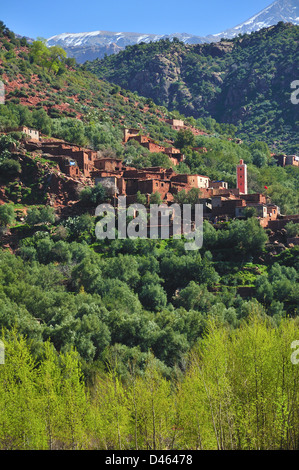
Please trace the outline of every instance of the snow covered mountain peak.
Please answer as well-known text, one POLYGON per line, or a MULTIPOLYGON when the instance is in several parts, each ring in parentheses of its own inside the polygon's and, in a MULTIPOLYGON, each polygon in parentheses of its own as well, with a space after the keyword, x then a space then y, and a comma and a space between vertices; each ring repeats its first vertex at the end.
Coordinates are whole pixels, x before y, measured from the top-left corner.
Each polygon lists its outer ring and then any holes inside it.
POLYGON ((110 54, 119 52, 127 46, 137 44, 143 42, 147 43, 156 41, 167 38, 172 39, 176 37, 185 43, 190 44, 195 44, 216 42, 223 38, 230 39, 240 34, 250 33, 268 27, 275 25, 281 21, 294 24, 299 25, 299 0, 276 0, 267 7, 241 24, 217 34, 212 34, 205 37, 184 33, 177 33, 165 35, 123 32, 97 31, 81 33, 65 33, 54 36, 48 39, 48 46, 59 45, 65 49, 69 57, 74 57, 80 63, 97 58, 103 58, 105 54, 110 54))
POLYGON ((249 19, 233 28, 228 29, 220 33, 208 36, 212 41, 212 38, 232 38, 240 34, 250 33, 276 24, 281 21, 294 24, 299 25, 299 0, 277 0, 249 19))

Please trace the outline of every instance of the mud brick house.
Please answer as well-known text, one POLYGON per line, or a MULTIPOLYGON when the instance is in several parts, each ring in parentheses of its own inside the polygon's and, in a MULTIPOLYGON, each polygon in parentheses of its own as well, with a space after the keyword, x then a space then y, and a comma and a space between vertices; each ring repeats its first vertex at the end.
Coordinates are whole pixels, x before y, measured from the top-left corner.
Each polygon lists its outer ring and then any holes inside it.
POLYGON ((114 178, 115 185, 118 189, 118 194, 127 196, 130 202, 135 202, 137 192, 146 195, 148 200, 151 194, 157 192, 160 194, 162 200, 166 202, 171 202, 176 194, 183 190, 187 193, 192 189, 196 188, 200 190, 200 199, 203 203, 207 199, 210 203, 212 196, 221 195, 225 197, 239 197, 239 191, 237 188, 228 190, 228 184, 223 181, 212 181, 206 176, 201 175, 177 174, 173 168, 168 169, 160 167, 150 167, 138 169, 125 166, 120 160, 112 159, 103 159, 95 161, 96 169, 92 172, 92 176, 95 180, 95 183, 102 183, 107 178, 114 178))
POLYGON ((152 153, 165 153, 165 147, 158 144, 152 140, 150 140, 146 142, 142 142, 141 145, 145 148, 146 148, 152 153))
POLYGON ((216 220, 224 218, 244 218, 246 208, 254 207, 261 226, 268 227, 270 223, 280 219, 280 209, 269 201, 266 195, 260 193, 248 194, 246 180, 247 168, 241 160, 236 169, 242 168, 238 176, 242 176, 239 187, 228 189, 228 183, 224 181, 210 181, 209 177, 201 175, 177 174, 173 168, 151 167, 138 169, 125 166, 121 160, 107 158, 95 161, 95 169, 92 173, 96 183, 109 184, 115 189, 114 193, 115 201, 118 195, 126 196, 128 204, 136 201, 137 192, 144 194, 149 202, 151 193, 160 193, 162 202, 167 204, 172 202, 176 194, 183 190, 187 193, 194 188, 200 189, 199 202, 204 205, 204 212, 206 217, 216 220))
POLYGON ((125 182, 123 178, 116 174, 107 173, 103 173, 101 176, 97 176, 95 179, 95 184, 101 184, 108 190, 108 194, 110 194, 115 201, 117 199, 118 195, 124 195, 126 192, 126 186, 125 182))
POLYGON ((270 203, 265 195, 259 193, 253 194, 243 194, 239 192, 239 195, 231 193, 230 194, 214 195, 211 199, 211 212, 212 218, 242 218, 245 214, 245 209, 251 207, 255 209, 261 226, 268 227, 270 221, 276 220, 280 215, 280 210, 278 206, 270 203))
POLYGON ((124 138, 123 142, 125 143, 131 140, 135 140, 135 141, 139 142, 139 144, 146 148, 151 152, 159 152, 164 153, 165 151, 165 147, 158 144, 152 139, 150 137, 138 134, 133 133, 132 135, 130 132, 133 130, 129 130, 129 133, 126 131, 128 131, 126 128, 124 131, 124 138))
MULTIPOLYGON (((44 153, 48 154, 46 158, 57 157, 67 157, 76 162, 81 173, 86 177, 90 177, 93 170, 95 162, 98 158, 97 152, 91 149, 78 146, 62 141, 45 140, 35 144, 30 142, 25 143, 25 148, 28 150, 40 150, 44 153)), ((64 171, 64 164, 61 168, 61 171, 64 171)), ((75 173, 71 170, 68 170, 73 174, 75 173)))
POLYGON ((96 183, 103 183, 105 178, 114 178, 115 184, 118 189, 118 194, 128 196, 131 202, 135 200, 137 192, 146 195, 148 200, 152 193, 158 192, 162 200, 168 202, 173 201, 173 196, 183 189, 187 192, 193 188, 198 188, 207 189, 209 186, 209 178, 201 175, 186 175, 178 174, 171 168, 167 169, 160 167, 151 167, 139 169, 124 166, 120 160, 106 159, 95 161, 96 169, 91 173, 96 183))
POLYGON ((271 156, 273 156, 277 162, 277 165, 282 167, 289 166, 299 166, 299 156, 295 155, 285 155, 281 154, 275 155, 275 154, 271 156))
POLYGON ((100 183, 105 185, 105 181, 113 181, 117 189, 117 194, 132 197, 129 199, 134 200, 138 191, 144 194, 150 195, 154 192, 159 192, 163 199, 166 197, 170 189, 170 182, 169 177, 173 172, 173 170, 168 170, 158 167, 154 167, 142 169, 138 169, 124 166, 117 163, 118 167, 113 166, 109 161, 110 171, 107 168, 107 162, 96 161, 97 168, 100 166, 104 169, 97 169, 92 173, 96 184, 100 183))
MULTIPOLYGON (((257 217, 264 219, 276 219, 280 212, 278 207, 276 206, 260 203, 252 205, 247 205, 245 200, 245 205, 243 206, 247 208, 249 207, 253 207, 256 211, 257 217)), ((243 217, 244 215, 244 208, 236 207, 235 217, 243 217)))
POLYGON ((213 196, 212 199, 212 217, 223 217, 234 218, 236 215, 236 210, 244 209, 246 206, 246 202, 239 198, 231 196, 230 197, 218 196, 213 196))
POLYGON ((184 121, 177 119, 169 119, 165 121, 170 124, 174 130, 180 130, 184 128, 185 126, 184 121))
POLYGON ((177 174, 179 175, 174 175, 172 178, 172 182, 176 183, 180 183, 190 188, 209 188, 209 184, 210 180, 207 176, 199 175, 177 174))
POLYGON ((110 192, 114 200, 120 195, 126 195, 126 181, 123 176, 125 171, 131 171, 136 172, 136 168, 126 167, 121 159, 112 158, 106 157, 108 158, 99 158, 94 161, 94 167, 91 172, 91 176, 95 183, 96 184, 101 184, 107 188, 108 188, 110 192))
POLYGON ((40 139, 39 131, 35 129, 27 128, 29 127, 21 127, 17 130, 29 136, 31 140, 35 141, 39 141, 40 139))
POLYGON ((125 128, 124 131, 124 137, 123 142, 126 143, 132 138, 138 137, 140 133, 140 129, 135 129, 131 128, 129 129, 125 128))
POLYGON ((273 157, 276 161, 278 166, 284 167, 285 165, 286 156, 282 154, 276 155, 274 154, 272 155, 273 157))
POLYGON ((178 165, 180 163, 184 161, 184 156, 185 155, 181 154, 180 150, 174 147, 166 147, 163 153, 164 153, 168 156, 170 160, 174 165, 178 165))
POLYGON ((164 200, 169 192, 171 183, 170 180, 152 179, 147 179, 143 180, 139 180, 138 183, 138 190, 143 194, 147 194, 149 195, 153 193, 158 192, 160 195, 162 200, 164 200))
POLYGON ((6 128, 5 132, 20 132, 28 136, 32 142, 33 141, 38 142, 40 139, 40 134, 38 130, 29 128, 30 127, 23 126, 21 126, 17 128, 6 128))
POLYGON ((94 166, 95 170, 98 170, 108 172, 117 172, 124 171, 127 167, 123 166, 123 162, 121 159, 117 159, 110 157, 105 157, 107 158, 102 158, 94 160, 94 166))
POLYGON ((285 215, 278 217, 274 220, 270 220, 268 224, 268 226, 271 230, 275 231, 283 229, 287 223, 291 222, 295 223, 299 223, 299 216, 298 214, 296 215, 291 215, 285 216, 285 215))
POLYGON ((240 192, 240 198, 241 198, 246 201, 247 205, 250 206, 255 206, 261 204, 267 204, 267 197, 263 194, 259 193, 249 194, 241 194, 240 192))
POLYGON ((293 166, 299 166, 299 156, 295 155, 289 155, 291 156, 286 156, 285 163, 286 166, 290 165, 293 166))
POLYGON ((140 169, 132 168, 127 167, 124 171, 123 175, 126 179, 130 178, 137 179, 169 179, 171 175, 176 175, 176 174, 173 169, 165 169, 161 167, 149 167, 140 169))
POLYGON ((66 156, 64 171, 66 175, 71 177, 75 178, 80 176, 80 170, 78 166, 77 162, 67 157, 66 156))
POLYGON ((123 143, 128 143, 131 139, 136 141, 145 148, 146 148, 152 153, 161 153, 166 154, 174 165, 178 165, 179 163, 184 161, 184 155, 180 151, 180 150, 172 146, 168 147, 163 146, 154 141, 153 139, 147 136, 140 134, 140 130, 136 129, 124 129, 124 134, 123 143))
POLYGON ((228 189, 228 183, 224 181, 210 181, 209 186, 209 188, 218 189, 228 189))
POLYGON ((62 172, 68 176, 74 178, 80 177, 81 172, 79 167, 76 161, 69 157, 65 156, 55 156, 48 154, 44 154, 44 157, 50 160, 57 162, 57 164, 62 172))

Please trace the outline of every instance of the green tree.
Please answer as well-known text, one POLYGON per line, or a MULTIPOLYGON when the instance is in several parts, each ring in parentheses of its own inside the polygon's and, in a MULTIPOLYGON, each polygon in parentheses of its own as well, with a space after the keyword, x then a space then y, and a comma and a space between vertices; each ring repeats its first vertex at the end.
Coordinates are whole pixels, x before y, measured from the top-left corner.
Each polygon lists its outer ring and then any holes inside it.
POLYGON ((147 201, 146 195, 145 194, 141 194, 141 192, 139 191, 137 191, 136 198, 136 202, 139 204, 146 205, 147 201))
POLYGON ((84 189, 80 192, 80 200, 86 204, 90 204, 97 205, 107 201, 107 191, 103 185, 99 183, 96 186, 92 187, 88 187, 84 189))
POLYGON ((0 226, 5 227, 6 227, 13 224, 15 221, 16 217, 14 208, 13 204, 4 204, 0 206, 0 226))
POLYGON ((28 210, 26 218, 26 222, 30 225, 47 224, 53 224, 55 221, 55 209, 49 206, 45 206, 41 208, 39 208, 35 207, 28 210))
POLYGON ((37 372, 36 365, 26 340, 14 331, 9 332, 4 340, 5 348, 5 366, 0 366, 0 388, 1 392, 0 415, 1 426, 0 427, 0 445, 3 450, 41 450, 46 449, 45 430, 41 419, 38 412, 38 406, 39 398, 36 388, 37 372))
POLYGON ((128 412, 128 396, 120 378, 117 373, 117 360, 110 357, 108 361, 108 372, 102 377, 97 377, 94 389, 92 404, 92 415, 93 413, 92 425, 94 436, 100 449, 112 449, 123 450, 128 448, 130 415, 128 412))
POLYGON ((43 133, 49 136, 51 135, 52 125, 51 120, 44 108, 39 108, 41 109, 37 109, 33 110, 32 115, 32 123, 34 127, 43 133))
POLYGON ((40 414, 45 424, 45 428, 47 437, 47 446, 48 450, 54 450, 60 439, 63 439, 63 420, 62 385, 62 372, 59 363, 59 358, 52 344, 48 341, 44 344, 42 361, 38 370, 37 389, 40 396, 40 414))
POLYGON ((0 163, 0 173, 3 177, 8 179, 9 180, 18 176, 21 172, 21 166, 19 162, 19 161, 12 159, 5 159, 4 161, 0 163))
POLYGON ((296 237, 299 235, 299 225, 294 223, 295 222, 291 221, 286 224, 285 228, 287 232, 287 236, 291 238, 296 237))
POLYGON ((189 147, 195 147, 195 137, 191 130, 189 129, 186 129, 178 131, 174 144, 175 147, 181 149, 179 150, 185 149, 189 147))
POLYGON ((42 38, 38 38, 37 40, 33 42, 30 48, 30 56, 31 60, 44 68, 47 64, 50 56, 50 52, 46 44, 46 40, 42 38))
POLYGON ((159 192, 153 192, 150 196, 150 204, 156 204, 160 205, 162 201, 162 200, 161 196, 159 192))
POLYGON ((63 411, 62 420, 63 426, 61 438, 65 444, 65 449, 76 450, 82 450, 88 447, 87 433, 88 419, 88 394, 84 384, 83 375, 79 361, 78 354, 72 350, 61 356, 62 381, 61 388, 62 409, 63 411))
POLYGON ((49 48, 49 63, 48 67, 49 71, 53 70, 56 74, 58 72, 61 66, 61 62, 63 62, 65 58, 66 60, 67 55, 66 51, 62 48, 58 46, 53 46, 49 48))
POLYGON ((165 291, 161 285, 157 284, 145 284, 141 289, 139 296, 139 298, 142 303, 144 307, 152 311, 159 310, 167 306, 167 296, 165 291))
POLYGON ((161 450, 172 445, 173 428, 175 413, 171 391, 171 384, 163 377, 155 359, 152 355, 149 355, 146 366, 145 372, 143 377, 137 377, 132 380, 129 390, 130 403, 129 403, 133 419, 132 434, 135 435, 135 444, 138 449, 147 450, 161 450))

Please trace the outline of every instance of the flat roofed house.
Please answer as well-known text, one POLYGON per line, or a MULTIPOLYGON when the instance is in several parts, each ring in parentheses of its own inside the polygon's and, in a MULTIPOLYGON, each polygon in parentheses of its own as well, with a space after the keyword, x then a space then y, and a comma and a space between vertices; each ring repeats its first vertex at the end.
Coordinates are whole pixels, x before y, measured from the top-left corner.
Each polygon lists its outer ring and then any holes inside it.
POLYGON ((20 131, 27 135, 32 139, 30 140, 38 141, 40 140, 39 131, 35 129, 33 129, 26 127, 22 126, 24 127, 19 128, 19 132, 20 131))

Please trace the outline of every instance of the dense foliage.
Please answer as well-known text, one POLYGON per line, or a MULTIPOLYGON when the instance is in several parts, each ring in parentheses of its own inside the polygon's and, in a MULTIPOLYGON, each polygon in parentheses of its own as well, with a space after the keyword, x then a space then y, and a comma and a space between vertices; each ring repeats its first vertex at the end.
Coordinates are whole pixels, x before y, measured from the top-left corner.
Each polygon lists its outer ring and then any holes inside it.
POLYGON ((85 381, 77 354, 73 351, 58 355, 47 341, 40 350, 40 358, 36 360, 28 343, 14 332, 4 332, 6 360, 5 367, 0 367, 0 449, 51 450, 55 449, 150 450, 294 450, 298 449, 298 373, 298 352, 291 349, 298 337, 299 329, 298 321, 284 320, 278 328, 274 328, 265 320, 253 314, 237 329, 232 331, 211 322, 201 343, 195 346, 186 364, 186 371, 179 381, 172 383, 163 377, 159 367, 151 354, 146 356, 144 373, 140 375, 136 370, 134 357, 130 362, 130 372, 125 380, 121 380, 117 368, 117 357, 114 353, 109 356, 109 371, 94 374, 92 379, 85 381))
MULTIPOLYGON (((168 375, 177 368, 181 368, 186 354, 200 338, 208 321, 213 318, 224 325, 235 327, 254 310, 271 319, 277 325, 286 315, 296 317, 298 308, 298 248, 287 250, 289 256, 278 255, 261 264, 260 256, 267 257, 266 234, 253 217, 243 221, 234 221, 217 230, 209 222, 204 225, 204 247, 199 251, 186 252, 184 240, 95 240, 95 218, 87 214, 50 225, 45 225, 45 217, 38 227, 30 212, 27 221, 35 227, 33 235, 27 237, 25 230, 16 256, 2 250, 0 267, 1 283, 1 298, 0 319, 2 327, 9 328, 18 325, 19 330, 33 340, 37 350, 45 340, 50 339, 58 351, 66 351, 74 346, 89 369, 95 361, 104 359, 108 348, 117 349, 121 344, 121 367, 125 370, 127 357, 135 356, 141 370, 145 355, 151 350, 161 363, 162 370, 168 375), (249 287, 247 299, 242 299, 238 293, 238 288, 249 287)), ((14 232, 22 237, 17 226, 14 232)))

